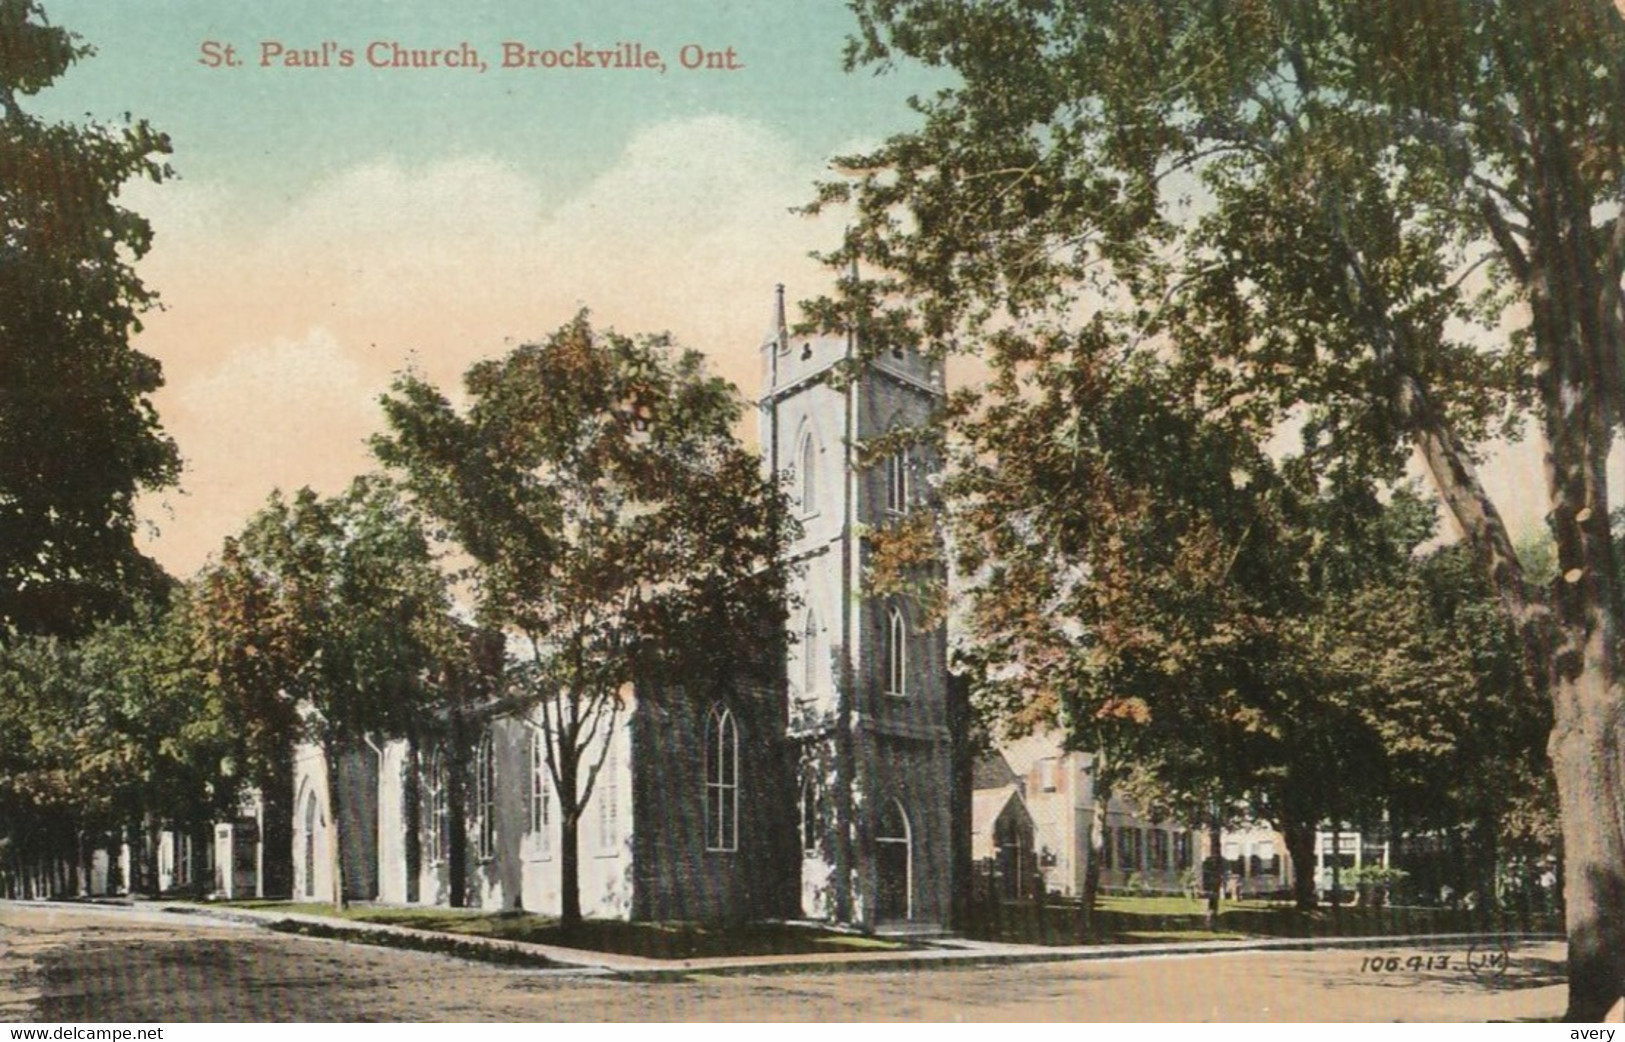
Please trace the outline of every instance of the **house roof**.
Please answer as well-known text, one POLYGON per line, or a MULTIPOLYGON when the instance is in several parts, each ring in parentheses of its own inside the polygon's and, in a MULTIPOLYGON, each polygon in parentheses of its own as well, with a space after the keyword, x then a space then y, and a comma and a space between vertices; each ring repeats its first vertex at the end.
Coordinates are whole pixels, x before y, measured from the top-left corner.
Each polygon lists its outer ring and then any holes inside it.
POLYGON ((1045 730, 1001 743, 1000 750, 1012 769, 1020 776, 1026 776, 1040 760, 1076 755, 1082 758, 1081 763, 1088 763, 1092 755, 1085 753, 1073 753, 1064 747, 1062 733, 1058 730, 1045 730))
POLYGON ((973 766, 972 777, 972 787, 974 791, 1001 789, 1018 784, 1019 779, 1002 753, 996 751, 979 758, 973 766))
POLYGON ((993 856, 998 852, 995 837, 997 823, 1008 816, 1014 816, 1018 827, 1028 838, 1022 842, 1031 845, 1034 831, 1034 822, 1018 787, 1013 785, 1000 789, 987 789, 974 792, 972 798, 972 834, 973 856, 978 858, 993 856))

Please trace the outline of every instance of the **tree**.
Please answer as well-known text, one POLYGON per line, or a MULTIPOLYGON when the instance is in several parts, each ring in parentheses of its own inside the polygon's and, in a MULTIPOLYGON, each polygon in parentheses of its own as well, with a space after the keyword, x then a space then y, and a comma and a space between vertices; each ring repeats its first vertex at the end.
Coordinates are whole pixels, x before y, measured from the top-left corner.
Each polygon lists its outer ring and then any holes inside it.
POLYGON ((131 866, 134 887, 150 891, 156 889, 156 833, 166 822, 181 828, 205 823, 233 807, 237 789, 229 774, 227 727, 194 665, 175 611, 146 604, 128 622, 106 623, 74 643, 53 637, 23 637, 0 651, 0 726, 5 752, 0 758, 0 818, 5 824, 5 842, 16 860, 74 863, 133 823, 143 823, 152 842, 131 844, 136 856, 148 858, 131 866))
POLYGON ((1070 745, 1094 752, 1097 827, 1112 794, 1131 782, 1152 805, 1219 829, 1259 789, 1275 752, 1262 710, 1282 682, 1268 666, 1283 659, 1282 618, 1308 605, 1294 574, 1296 560, 1281 509, 1291 501, 1269 460, 1247 441, 1209 423, 1167 391, 1168 372, 1149 363, 1114 369, 1115 341, 1097 328, 1079 333, 997 338, 987 354, 994 377, 972 412, 952 416, 959 437, 953 471, 943 491, 952 509, 951 537, 964 581, 965 623, 980 679, 974 694, 994 714, 1018 726, 1062 724, 1070 745))
POLYGON ((633 338, 592 329, 585 311, 545 339, 472 367, 464 379, 471 405, 460 414, 436 388, 408 373, 383 401, 391 434, 374 442, 380 459, 406 473, 408 485, 428 512, 442 520, 470 559, 481 621, 511 633, 525 660, 512 674, 513 705, 536 714, 561 819, 562 922, 569 928, 581 919, 577 830, 631 689, 652 697, 651 681, 663 674, 681 676, 691 691, 738 675, 739 663, 729 661, 738 647, 772 648, 784 630, 782 497, 731 434, 743 407, 734 387, 706 373, 698 352, 677 350, 664 336, 633 338), (742 635, 740 645, 716 639, 718 634, 742 635))
POLYGON ((131 267, 151 246, 148 222, 117 203, 120 187, 134 179, 165 180, 168 139, 141 120, 119 126, 52 124, 28 113, 22 104, 91 52, 73 34, 49 24, 34 0, 0 0, 0 445, 0 637, 14 633, 80 633, 142 592, 158 593, 162 573, 134 547, 136 494, 173 484, 181 466, 175 445, 162 431, 150 397, 162 385, 160 363, 129 345, 143 312, 155 301, 131 267))
POLYGON ((403 737, 448 699, 437 683, 460 650, 447 587, 422 526, 386 481, 362 477, 342 496, 326 500, 304 488, 289 501, 276 493, 238 536, 227 541, 220 562, 205 575, 198 622, 214 684, 221 688, 235 718, 245 724, 245 758, 257 760, 268 784, 286 785, 282 757, 294 741, 309 741, 321 747, 329 773, 327 817, 330 824, 335 906, 346 901, 340 829, 344 793, 337 774, 342 760, 372 737, 403 737))
POLYGON ((1104 308, 1147 344, 1169 335, 1197 374, 1201 407, 1301 425, 1306 455, 1389 480, 1415 452, 1517 631, 1531 683, 1553 702, 1551 754, 1563 814, 1572 1018, 1600 1017, 1625 991, 1625 784, 1610 764, 1620 763, 1620 607, 1605 460, 1621 417, 1625 249, 1625 20, 1608 0, 1426 4, 1281 0, 1235 3, 1012 0, 971 6, 952 0, 854 0, 860 28, 847 57, 854 66, 909 58, 956 73, 956 84, 919 103, 924 125, 851 162, 857 180, 824 187, 821 203, 853 199, 859 212, 838 262, 862 256, 884 274, 879 293, 911 296, 915 336, 965 338, 992 320, 1104 308), (1528 418, 1542 442, 1559 577, 1549 588, 1530 583, 1500 514, 1475 475, 1473 445, 1528 418))

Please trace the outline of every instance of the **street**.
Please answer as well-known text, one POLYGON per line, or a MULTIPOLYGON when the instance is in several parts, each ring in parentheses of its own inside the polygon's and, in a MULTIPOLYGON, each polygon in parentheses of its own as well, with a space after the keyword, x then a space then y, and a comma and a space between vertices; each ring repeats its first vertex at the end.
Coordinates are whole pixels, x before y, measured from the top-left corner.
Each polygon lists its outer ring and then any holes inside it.
POLYGON ((433 955, 304 938, 153 911, 53 909, 0 904, 0 1020, 29 1023, 104 1021, 706 1021, 710 1020, 933 1021, 1163 1020, 1174 1021, 1458 1021, 1556 1019, 1563 1011, 1562 944, 1550 942, 1514 947, 1504 973, 1469 972, 1465 950, 1451 948, 1262 953, 928 969, 695 977, 661 981, 633 981, 504 968, 433 955))

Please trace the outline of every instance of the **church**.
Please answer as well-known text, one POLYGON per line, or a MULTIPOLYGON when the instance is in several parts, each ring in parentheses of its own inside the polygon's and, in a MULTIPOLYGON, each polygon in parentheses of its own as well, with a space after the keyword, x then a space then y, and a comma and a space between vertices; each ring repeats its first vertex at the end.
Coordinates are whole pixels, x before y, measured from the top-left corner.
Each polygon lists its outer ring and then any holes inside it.
MULTIPOLYGON (((871 531, 926 507, 924 491, 941 460, 922 446, 900 447, 878 459, 862 459, 862 446, 891 432, 921 425, 940 408, 946 390, 940 362, 904 349, 861 359, 851 336, 792 337, 780 286, 772 326, 761 348, 760 440, 765 466, 788 487, 801 532, 792 546, 791 613, 776 684, 743 684, 708 692, 628 691, 616 726, 603 736, 603 766, 578 825, 581 908, 587 917, 719 921, 790 919, 836 922, 867 930, 946 929, 969 865, 969 772, 958 740, 963 716, 948 675, 946 633, 906 597, 874 597, 864 589, 871 531)), ((331 900, 337 859, 350 898, 404 904, 445 904, 557 914, 561 908, 558 803, 542 757, 539 722, 523 714, 469 722, 456 754, 401 742, 372 743, 330 769, 317 749, 301 748, 294 764, 293 880, 296 899, 331 900), (343 821, 327 821, 327 785, 341 785, 343 821)))

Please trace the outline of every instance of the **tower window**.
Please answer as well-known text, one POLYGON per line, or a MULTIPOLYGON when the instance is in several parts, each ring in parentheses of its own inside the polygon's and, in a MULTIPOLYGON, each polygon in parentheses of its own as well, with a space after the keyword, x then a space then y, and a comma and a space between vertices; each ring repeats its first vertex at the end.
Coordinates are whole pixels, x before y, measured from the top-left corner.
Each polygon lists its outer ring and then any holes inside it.
POLYGON ((817 507, 817 445, 810 431, 803 437, 798 455, 801 508, 805 514, 815 513, 817 507))
POLYGON ((706 841, 708 851, 735 851, 738 844, 738 750, 737 731, 731 712, 725 708, 713 707, 707 718, 705 736, 705 753, 706 841))
POLYGON ((902 612, 894 607, 889 612, 885 647, 886 677, 886 693, 893 696, 904 696, 907 690, 907 637, 906 624, 902 612))
POLYGON ((820 837, 822 830, 819 811, 819 793, 817 781, 813 772, 817 768, 813 766, 803 780, 801 796, 801 835, 804 857, 818 857, 820 837))
POLYGON ((819 635, 816 617, 810 609, 806 616, 802 638, 803 642, 803 693, 810 696, 819 689, 820 663, 819 635))
POLYGON ((909 454, 906 449, 900 449, 887 457, 886 466, 886 507, 889 512, 897 514, 907 513, 909 504, 909 481, 910 463, 909 454))

